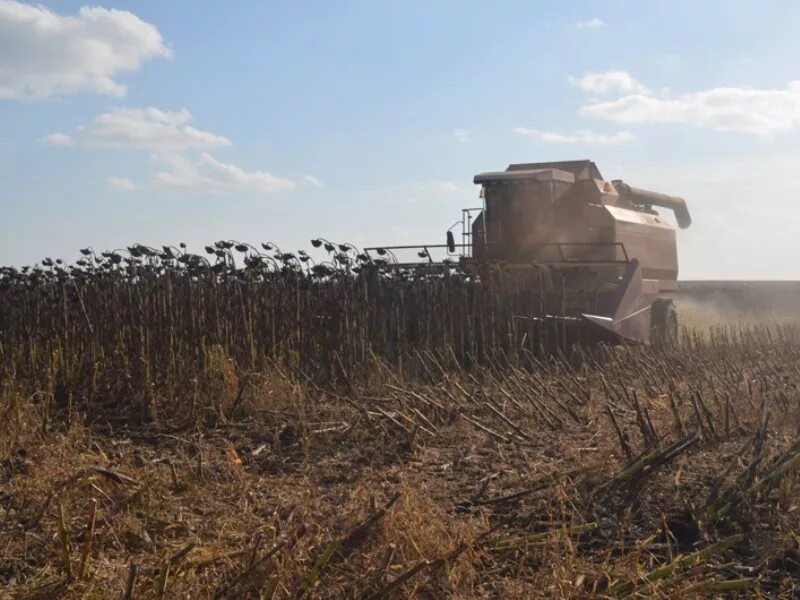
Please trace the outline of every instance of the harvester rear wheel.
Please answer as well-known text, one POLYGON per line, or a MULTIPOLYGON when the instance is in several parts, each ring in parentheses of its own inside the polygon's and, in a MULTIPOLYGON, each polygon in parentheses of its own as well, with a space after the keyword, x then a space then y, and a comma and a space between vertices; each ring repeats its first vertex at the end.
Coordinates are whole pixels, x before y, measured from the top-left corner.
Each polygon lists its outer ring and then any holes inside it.
POLYGON ((676 307, 671 300, 659 299, 653 303, 651 310, 651 341, 656 344, 669 345, 671 346, 677 344, 679 331, 678 324, 678 319, 676 307))

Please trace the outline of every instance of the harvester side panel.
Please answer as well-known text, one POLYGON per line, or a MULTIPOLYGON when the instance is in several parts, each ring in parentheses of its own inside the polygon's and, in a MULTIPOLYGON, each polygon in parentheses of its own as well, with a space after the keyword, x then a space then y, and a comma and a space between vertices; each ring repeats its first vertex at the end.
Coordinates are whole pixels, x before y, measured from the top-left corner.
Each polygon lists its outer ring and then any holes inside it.
POLYGON ((615 241, 623 244, 628 255, 638 259, 642 266, 642 278, 650 280, 658 280, 658 290, 675 290, 678 271, 678 263, 675 231, 662 216, 611 206, 604 206, 615 222, 615 241))

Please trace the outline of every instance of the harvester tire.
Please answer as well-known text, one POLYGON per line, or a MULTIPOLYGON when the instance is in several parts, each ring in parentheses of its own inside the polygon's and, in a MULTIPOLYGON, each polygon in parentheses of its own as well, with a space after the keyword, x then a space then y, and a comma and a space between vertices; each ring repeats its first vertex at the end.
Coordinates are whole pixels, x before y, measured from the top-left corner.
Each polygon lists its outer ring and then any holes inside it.
POLYGON ((673 346, 677 344, 679 332, 677 311, 675 305, 671 300, 659 299, 654 302, 651 308, 651 342, 655 344, 673 346))

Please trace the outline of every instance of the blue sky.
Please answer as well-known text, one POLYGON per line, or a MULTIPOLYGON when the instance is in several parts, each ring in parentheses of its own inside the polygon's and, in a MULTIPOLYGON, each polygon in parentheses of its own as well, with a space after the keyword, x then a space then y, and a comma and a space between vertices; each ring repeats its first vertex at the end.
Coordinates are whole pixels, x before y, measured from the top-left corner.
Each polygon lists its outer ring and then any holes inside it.
POLYGON ((311 236, 364 244, 440 242, 462 207, 478 204, 474 173, 501 169, 511 162, 592 158, 607 178, 688 198, 695 221, 691 229, 678 233, 683 278, 800 279, 800 82, 800 4, 794 1, 736 2, 429 2, 106 2, 88 10, 79 2, 44 2, 37 5, 0 1, 0 264, 28 264, 50 255, 74 260, 83 245, 108 250, 136 242, 155 245, 185 241, 195 250, 216 239, 277 242, 284 250, 308 247, 311 236))

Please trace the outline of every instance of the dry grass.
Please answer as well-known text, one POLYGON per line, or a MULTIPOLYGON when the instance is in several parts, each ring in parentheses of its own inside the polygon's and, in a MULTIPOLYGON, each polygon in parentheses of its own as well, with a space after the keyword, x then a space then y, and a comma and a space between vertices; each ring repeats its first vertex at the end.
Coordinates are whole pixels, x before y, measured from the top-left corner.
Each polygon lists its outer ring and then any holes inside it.
POLYGON ((401 383, 388 367, 377 362, 345 392, 326 391, 281 370, 252 374, 244 396, 239 392, 243 374, 218 350, 211 351, 201 384, 214 394, 185 389, 183 403, 198 395, 193 418, 122 425, 101 410, 83 413, 80 402, 58 407, 13 378, 4 380, 0 408, 0 575, 5 595, 15 598, 120 598, 135 565, 134 597, 197 598, 338 597, 498 598, 624 596, 627 582, 653 596, 706 596, 727 585, 748 586, 740 594, 793 595, 799 570, 796 460, 800 407, 800 329, 717 331, 710 339, 686 340, 682 350, 619 349, 599 352, 579 363, 556 360, 530 368, 484 368, 461 374, 456 369, 401 383), (739 533, 743 541, 647 583, 642 575, 739 533), (94 500, 97 505, 95 530, 87 547, 87 532, 94 500), (662 453, 681 438, 690 442, 672 454, 662 453), (79 578, 81 555, 88 546, 85 573, 79 578), (59 510, 64 513, 64 537, 59 534, 59 510), (69 578, 62 539, 68 541, 69 578), (569 528, 588 523, 581 534, 569 528))

